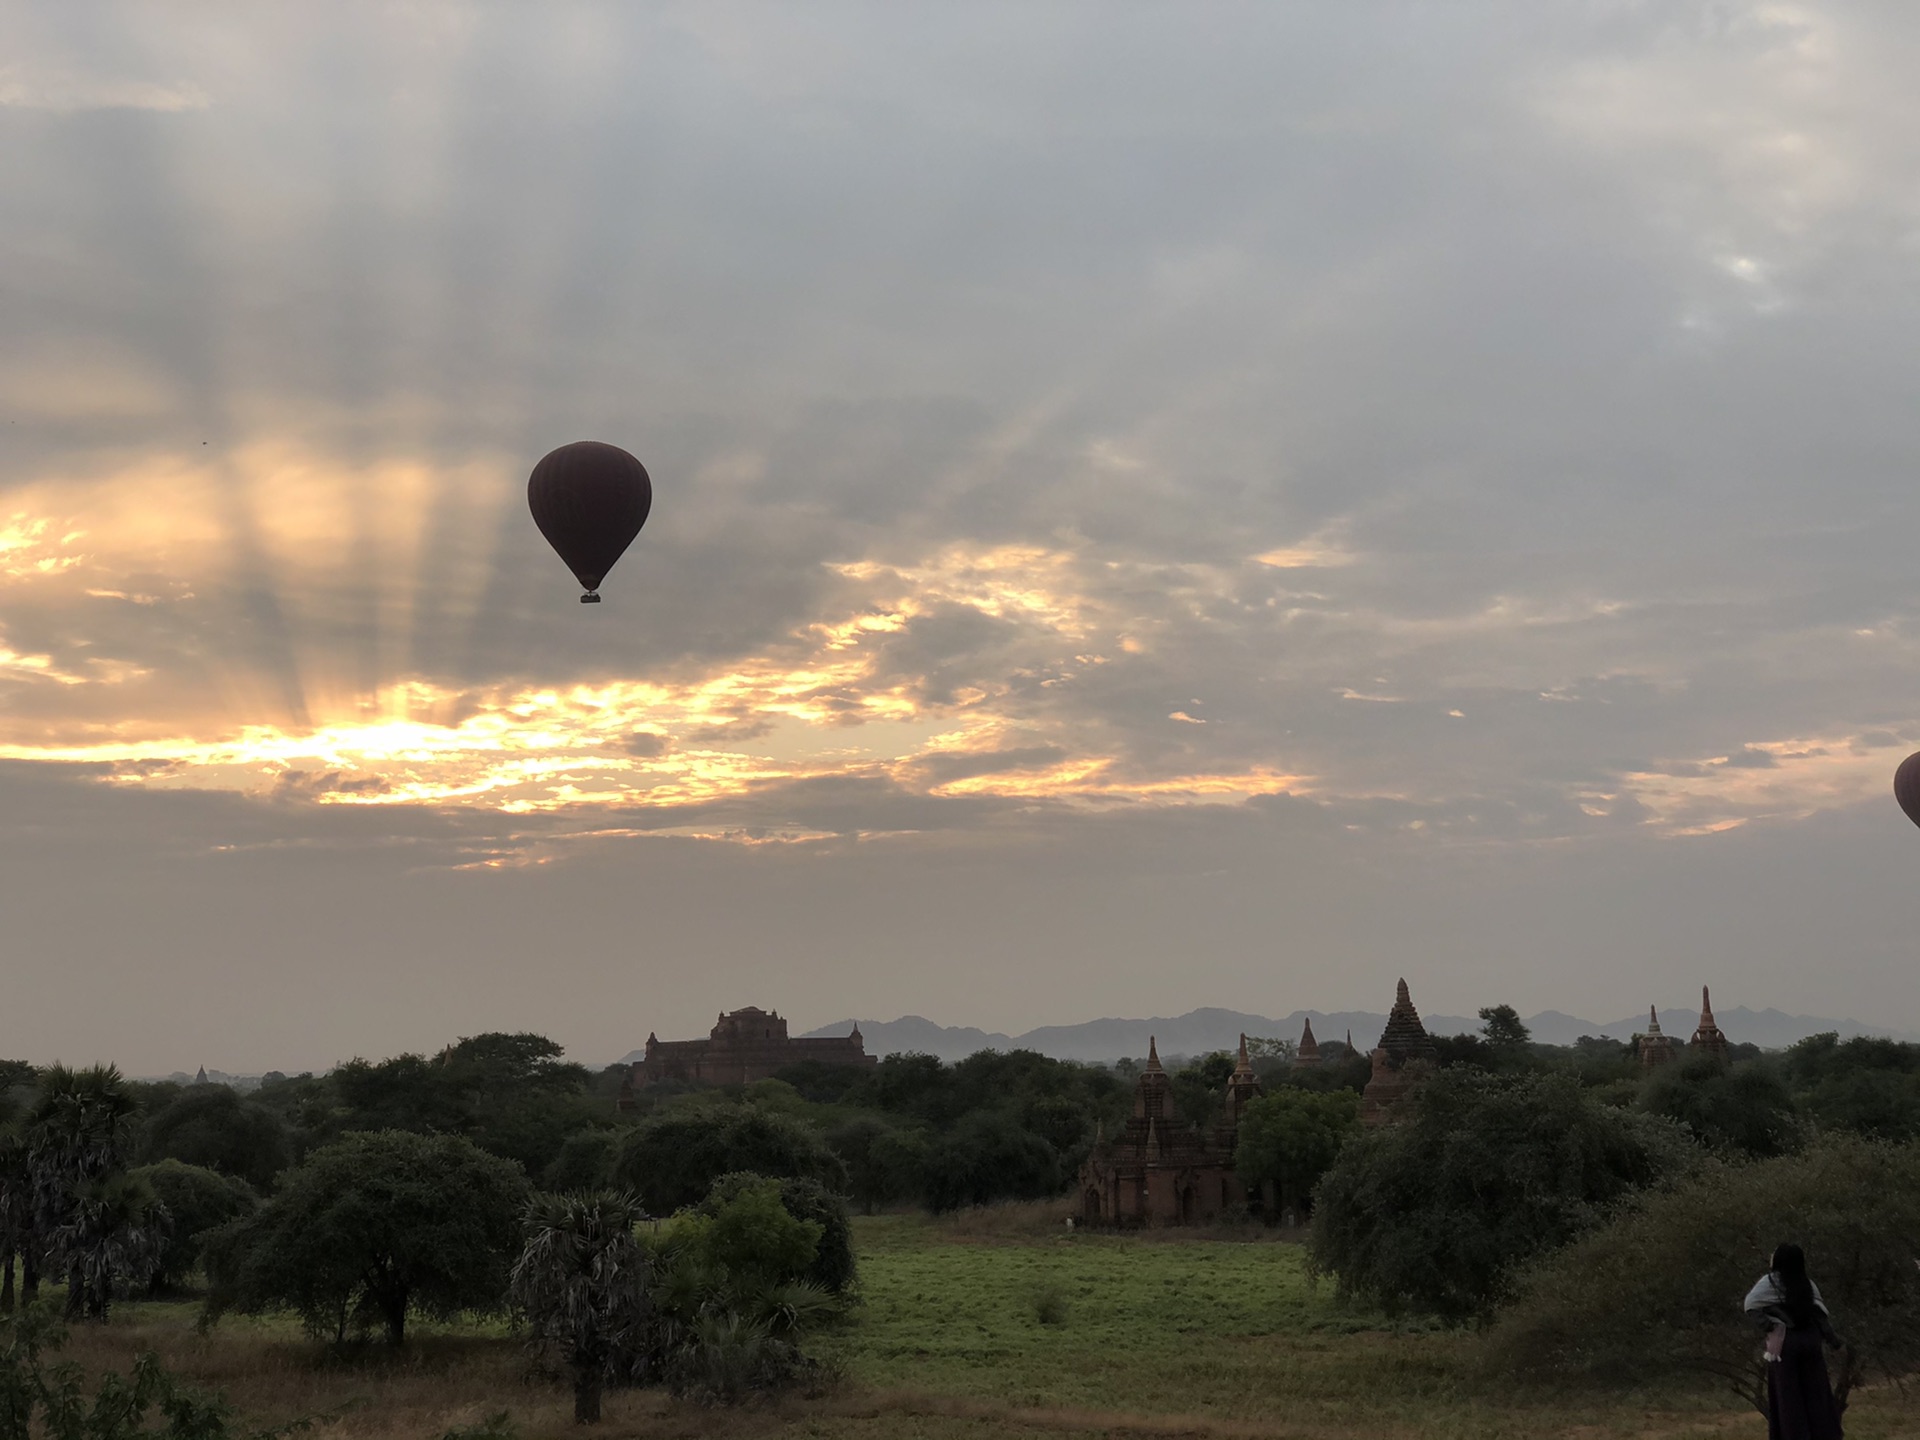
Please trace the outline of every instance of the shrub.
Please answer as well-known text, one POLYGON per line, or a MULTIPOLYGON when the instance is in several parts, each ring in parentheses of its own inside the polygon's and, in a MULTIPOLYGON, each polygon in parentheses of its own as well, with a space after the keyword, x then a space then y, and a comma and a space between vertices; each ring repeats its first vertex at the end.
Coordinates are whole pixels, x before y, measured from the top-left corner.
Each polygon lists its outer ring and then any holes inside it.
POLYGON ((230 1410, 223 1399, 188 1388, 163 1368, 151 1352, 139 1355, 128 1378, 112 1371, 98 1377, 89 1396, 86 1374, 77 1363, 48 1363, 46 1356, 64 1343, 66 1336, 43 1306, 32 1306, 15 1315, 0 1318, 0 1436, 13 1440, 37 1436, 50 1440, 226 1440, 230 1410))
POLYGON ((1509 1269, 1590 1229, 1607 1218, 1610 1206, 1636 1189, 1684 1171, 1693 1161, 1694 1149, 1670 1123, 1599 1105, 1569 1076, 1527 1075, 1506 1079, 1471 1070, 1440 1071, 1416 1090, 1402 1122, 1363 1134, 1346 1145, 1316 1190, 1311 1253, 1315 1269, 1337 1273, 1342 1294, 1363 1296, 1394 1310, 1405 1305, 1456 1320, 1487 1312, 1501 1294, 1509 1269))
POLYGON ((1048 1285, 1039 1290, 1033 1298, 1033 1310, 1036 1320, 1043 1326, 1055 1327, 1064 1325, 1068 1319, 1069 1307, 1065 1294, 1057 1285, 1048 1285))
POLYGON ((764 1288, 803 1279, 816 1260, 823 1227, 817 1222, 798 1219, 781 1203, 780 1182, 752 1175, 728 1176, 700 1210, 675 1222, 688 1247, 711 1268, 730 1277, 736 1286, 764 1288))
POLYGON ((1839 1382, 1844 1388, 1856 1372, 1901 1378, 1920 1365, 1920 1149, 1839 1136, 1795 1155, 1752 1164, 1714 1164, 1673 1189, 1647 1196, 1634 1211, 1527 1269, 1514 1302, 1489 1334, 1490 1353, 1502 1367, 1560 1382, 1569 1377, 1622 1385, 1686 1372, 1720 1377, 1749 1399, 1765 1392, 1756 1331, 1740 1313, 1740 1302, 1779 1242, 1792 1239, 1806 1248, 1812 1273, 1851 1352, 1839 1382))
MULTIPOLYGON (((791 1177, 779 1181, 776 1194, 781 1207, 794 1219, 819 1225, 814 1260, 790 1278, 808 1281, 836 1294, 851 1288, 856 1270, 851 1227, 845 1204, 816 1181, 791 1177)), ((764 1177, 742 1172, 718 1178, 700 1209, 714 1215, 743 1191, 764 1184, 764 1177)))

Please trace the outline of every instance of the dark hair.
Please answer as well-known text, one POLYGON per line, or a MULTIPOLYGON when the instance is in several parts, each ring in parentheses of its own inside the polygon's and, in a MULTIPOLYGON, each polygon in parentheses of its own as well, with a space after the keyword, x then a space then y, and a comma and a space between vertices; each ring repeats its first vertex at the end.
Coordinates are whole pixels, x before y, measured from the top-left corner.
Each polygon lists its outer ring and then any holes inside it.
POLYGON ((1772 1257, 1770 1268, 1783 1293, 1785 1310, 1792 1328, 1803 1328, 1815 1324, 1816 1312, 1813 1287, 1809 1276, 1804 1252, 1798 1244, 1785 1242, 1777 1247, 1772 1257))

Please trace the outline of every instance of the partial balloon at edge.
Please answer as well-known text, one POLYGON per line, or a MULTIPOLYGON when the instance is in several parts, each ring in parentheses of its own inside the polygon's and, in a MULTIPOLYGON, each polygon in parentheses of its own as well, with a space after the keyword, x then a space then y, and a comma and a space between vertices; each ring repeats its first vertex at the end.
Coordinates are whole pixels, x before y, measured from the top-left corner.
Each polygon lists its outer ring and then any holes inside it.
POLYGON ((1903 812, 1915 825, 1920 825, 1920 751, 1905 759, 1896 770, 1894 778, 1894 795, 1903 812))
POLYGON ((581 603, 599 603, 598 587, 639 533, 650 513, 652 496, 651 480, 640 461, 620 447, 596 441, 577 441, 552 450, 535 465, 528 481, 528 505, 536 526, 582 586, 581 603))

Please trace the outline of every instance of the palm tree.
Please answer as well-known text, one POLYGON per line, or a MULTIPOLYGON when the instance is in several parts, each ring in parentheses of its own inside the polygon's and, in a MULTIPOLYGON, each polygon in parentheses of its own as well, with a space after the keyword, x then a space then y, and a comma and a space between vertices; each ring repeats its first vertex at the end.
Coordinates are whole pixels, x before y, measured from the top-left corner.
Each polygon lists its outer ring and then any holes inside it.
POLYGON ((599 1422, 604 1385, 640 1379, 649 1356, 653 1316, 650 1261, 634 1231, 645 1215, 634 1194, 603 1192, 589 1195, 536 1197, 526 1212, 527 1245, 511 1272, 510 1295, 527 1317, 535 1345, 554 1353, 573 1375, 576 1423, 599 1422))
POLYGON ((109 1065, 77 1070, 56 1063, 41 1072, 38 1094, 27 1116, 25 1141, 30 1241, 39 1257, 65 1270, 68 1283, 66 1318, 104 1318, 117 1265, 132 1261, 143 1246, 138 1237, 124 1233, 125 1227, 156 1220, 150 1191, 144 1205, 135 1194, 104 1186, 123 1171, 129 1121, 135 1107, 117 1068, 109 1065))
POLYGON ((68 1314, 78 1314, 73 1292, 77 1282, 87 1318, 106 1321, 116 1278, 145 1283, 158 1270, 165 1243, 173 1230, 171 1215, 145 1180, 119 1172, 83 1183, 75 1189, 66 1222, 49 1236, 49 1251, 57 1263, 65 1262, 69 1277, 68 1314))
POLYGON ((21 1257, 26 1243, 30 1212, 28 1201, 29 1187, 25 1144, 17 1123, 16 1108, 7 1094, 0 1090, 0 1314, 11 1313, 15 1305, 15 1280, 16 1260, 21 1257))

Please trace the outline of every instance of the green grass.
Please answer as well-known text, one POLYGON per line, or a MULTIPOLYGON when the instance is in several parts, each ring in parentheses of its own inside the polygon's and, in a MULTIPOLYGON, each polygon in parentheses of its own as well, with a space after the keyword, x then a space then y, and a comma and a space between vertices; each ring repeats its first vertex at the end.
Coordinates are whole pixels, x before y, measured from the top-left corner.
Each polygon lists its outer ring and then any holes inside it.
MULTIPOLYGON (((1255 1240, 1138 1238, 1086 1234, 972 1238, 915 1216, 856 1220, 864 1305, 856 1320, 821 1344, 856 1384, 876 1391, 981 1402, 1010 1422, 1022 1416, 1039 1424, 1142 1423, 1150 1417, 1183 1417, 1233 1433, 1248 1424, 1302 1436, 1720 1435, 1746 1433, 1763 1424, 1753 1410, 1710 1390, 1643 1395, 1513 1396, 1480 1368, 1472 1334, 1392 1321, 1383 1315, 1347 1306, 1309 1278, 1301 1247, 1255 1240), (1042 1299, 1065 1300, 1057 1324, 1042 1319, 1042 1299)), ((1920 1433, 1920 1416, 1903 1408, 1876 1415, 1890 1396, 1863 1396, 1849 1433, 1861 1437, 1920 1433)))
MULTIPOLYGON (((595 1440, 645 1436, 709 1440, 994 1440, 998 1437, 1139 1436, 1285 1437, 1289 1440, 1697 1440, 1764 1435, 1764 1422, 1750 1408, 1714 1391, 1514 1396, 1479 1367, 1472 1334, 1407 1324, 1338 1303, 1328 1286, 1309 1283, 1300 1247, 1251 1232, 1244 1238, 1069 1236, 1038 1206, 1029 1214, 969 1216, 952 1223, 895 1215, 854 1221, 864 1304, 808 1347, 837 1363, 846 1378, 832 1393, 721 1412, 674 1404, 657 1391, 617 1393, 595 1440)), ((519 1341, 499 1322, 411 1325, 408 1349, 396 1356, 377 1344, 350 1361, 326 1358, 289 1317, 228 1318, 208 1334, 195 1331, 196 1306, 178 1302, 121 1305, 110 1327, 76 1327, 68 1354, 90 1368, 126 1369, 141 1349, 234 1399, 247 1430, 322 1415, 313 1440, 427 1440, 508 1409, 525 1440, 575 1436, 565 1390, 530 1373, 519 1341)), ((1885 1389, 1858 1396, 1847 1418, 1850 1440, 1920 1436, 1920 1397, 1885 1389)))

